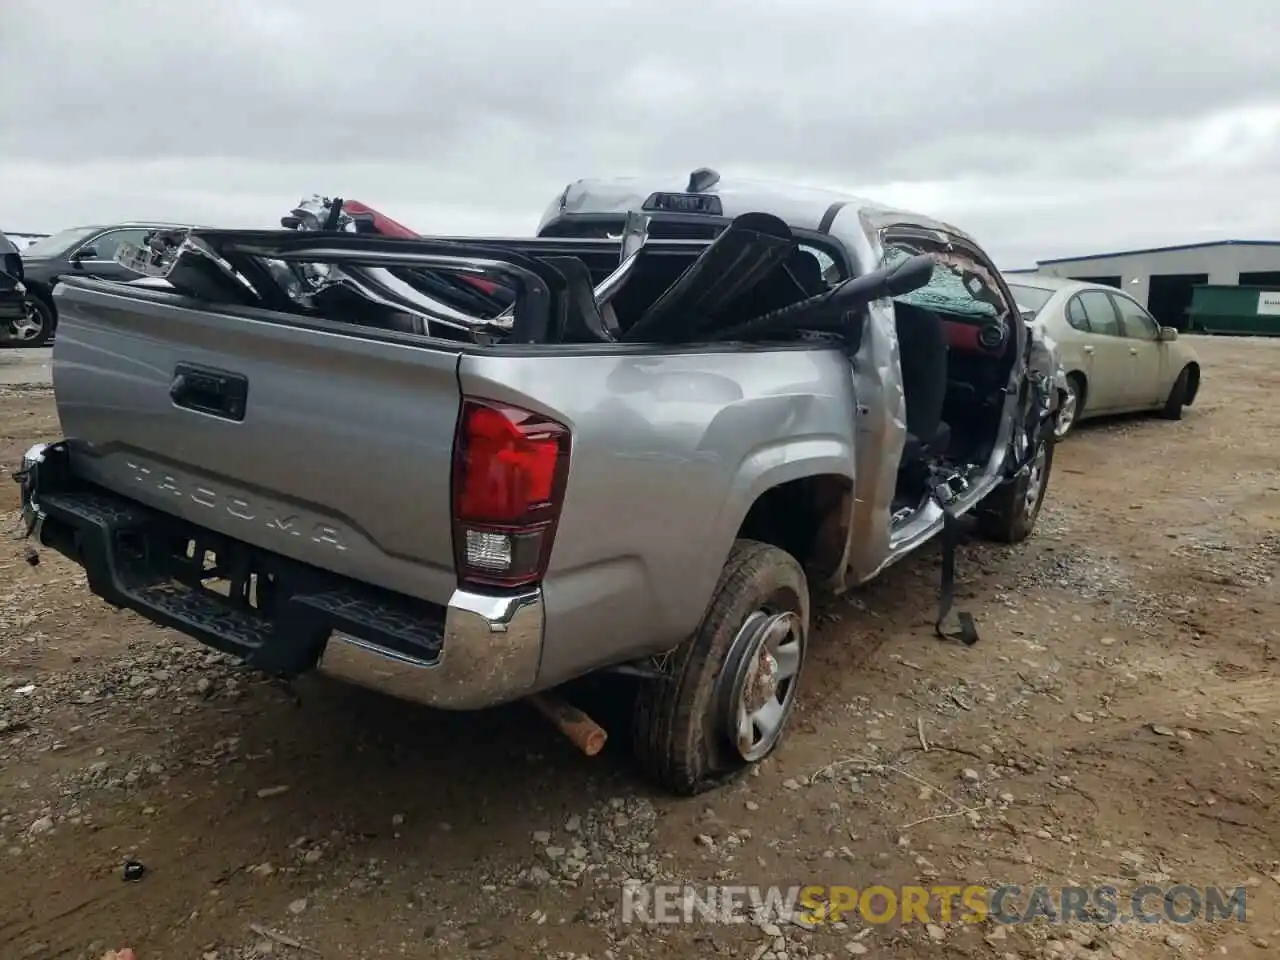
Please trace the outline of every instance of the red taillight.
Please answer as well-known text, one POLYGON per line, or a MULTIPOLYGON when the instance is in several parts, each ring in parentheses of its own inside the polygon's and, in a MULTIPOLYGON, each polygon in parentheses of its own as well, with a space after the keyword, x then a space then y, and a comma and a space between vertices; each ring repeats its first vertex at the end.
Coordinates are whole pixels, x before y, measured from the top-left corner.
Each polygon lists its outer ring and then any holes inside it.
POLYGON ((570 434, 565 426, 535 413, 496 402, 468 399, 463 402, 455 444, 453 483, 454 549, 459 582, 515 587, 541 580, 548 561, 568 471, 570 434))

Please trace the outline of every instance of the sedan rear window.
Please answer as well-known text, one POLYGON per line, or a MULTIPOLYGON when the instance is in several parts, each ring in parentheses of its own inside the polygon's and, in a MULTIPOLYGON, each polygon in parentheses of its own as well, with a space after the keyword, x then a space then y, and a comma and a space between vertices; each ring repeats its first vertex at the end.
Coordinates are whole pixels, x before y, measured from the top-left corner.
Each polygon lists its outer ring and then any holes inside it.
POLYGON ((1025 308, 1038 314, 1052 297, 1055 291, 1042 288, 1017 284, 1009 284, 1009 288, 1020 307, 1025 308))
POLYGON ((64 253, 72 246, 86 239, 97 232, 99 228, 91 227, 83 228, 71 228, 38 240, 21 251, 23 255, 27 259, 50 256, 56 257, 64 253))

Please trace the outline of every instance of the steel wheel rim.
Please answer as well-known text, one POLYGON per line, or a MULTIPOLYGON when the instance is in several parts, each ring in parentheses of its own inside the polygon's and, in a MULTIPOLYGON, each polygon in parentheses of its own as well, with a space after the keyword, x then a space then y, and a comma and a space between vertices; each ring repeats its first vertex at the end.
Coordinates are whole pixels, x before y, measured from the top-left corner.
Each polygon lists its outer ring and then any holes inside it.
POLYGON ((1039 504, 1044 485, 1045 475, 1045 466, 1047 458, 1047 446, 1042 443, 1028 468, 1028 473, 1023 506, 1024 515, 1029 516, 1033 515, 1039 504))
POLYGON ((749 615, 731 645, 731 650, 741 650, 728 704, 728 730, 730 739, 742 760, 753 763, 768 754, 779 741, 795 702, 798 677, 803 663, 807 638, 801 617, 792 611, 772 612, 761 609, 749 615))
POLYGON ((1076 418, 1078 403, 1078 398, 1076 389, 1072 383, 1068 380, 1067 389, 1067 394, 1059 408, 1055 425, 1055 436, 1060 439, 1066 435, 1074 423, 1076 418))

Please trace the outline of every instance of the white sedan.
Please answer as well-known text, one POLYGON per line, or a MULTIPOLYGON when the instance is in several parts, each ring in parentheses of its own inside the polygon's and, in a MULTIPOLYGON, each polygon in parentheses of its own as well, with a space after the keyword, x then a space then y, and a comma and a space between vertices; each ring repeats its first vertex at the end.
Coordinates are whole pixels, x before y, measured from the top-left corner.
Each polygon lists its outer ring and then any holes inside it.
POLYGON ((1160 326, 1142 305, 1117 288, 1084 282, 1037 275, 1021 275, 1008 286, 1034 326, 1041 326, 1058 345, 1067 383, 1066 395, 1061 401, 1056 430, 1059 439, 1066 436, 1077 422, 1088 417, 1139 411, 1159 411, 1166 419, 1181 419, 1183 407, 1193 404, 1200 386, 1201 368, 1193 348, 1178 339, 1177 329, 1160 326))

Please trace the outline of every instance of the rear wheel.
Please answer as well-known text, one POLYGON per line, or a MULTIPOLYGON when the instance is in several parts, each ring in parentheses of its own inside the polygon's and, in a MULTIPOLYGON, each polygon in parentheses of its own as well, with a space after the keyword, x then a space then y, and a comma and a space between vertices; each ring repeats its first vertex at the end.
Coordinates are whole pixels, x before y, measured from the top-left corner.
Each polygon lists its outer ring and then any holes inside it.
POLYGON ((1173 386, 1163 408, 1159 411, 1162 418, 1170 420, 1181 420, 1189 391, 1190 381, 1190 367, 1184 367, 1173 386))
POLYGON ((1025 540, 1033 530, 1047 492, 1056 446, 1056 437, 1042 440, 1030 462, 1009 482, 996 489, 980 507, 977 516, 980 532, 988 539, 1006 543, 1016 543, 1025 540))
POLYGON ((641 682, 634 717, 633 738, 637 761, 648 776, 667 791, 690 796, 714 788, 769 755, 778 746, 795 703, 809 635, 809 594, 804 572, 794 557, 775 546, 741 539, 734 544, 699 630, 669 656, 664 679, 641 682))

